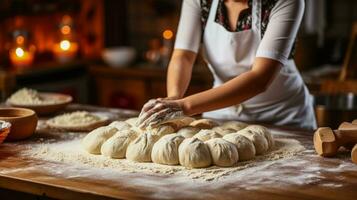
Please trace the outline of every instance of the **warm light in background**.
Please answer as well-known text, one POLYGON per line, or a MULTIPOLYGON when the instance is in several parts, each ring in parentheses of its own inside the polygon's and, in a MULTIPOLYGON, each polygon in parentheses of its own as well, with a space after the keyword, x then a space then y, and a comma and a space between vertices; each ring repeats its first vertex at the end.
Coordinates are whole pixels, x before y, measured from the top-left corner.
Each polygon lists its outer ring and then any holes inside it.
POLYGON ((60 28, 62 29, 60 29, 62 34, 66 35, 70 34, 71 30, 71 27, 69 25, 65 25, 60 28))
POLYGON ((165 30, 163 33, 163 38, 168 40, 173 38, 173 32, 172 31, 168 29, 169 30, 165 30))
POLYGON ((17 49, 16 47, 15 53, 17 57, 21 57, 20 58, 24 56, 24 50, 22 48, 18 47, 17 49))
POLYGON ((64 40, 60 42, 60 48, 65 51, 69 50, 71 46, 71 44, 68 40, 64 40))
POLYGON ((18 45, 22 45, 23 44, 25 40, 24 36, 20 36, 22 35, 16 37, 16 42, 18 45))

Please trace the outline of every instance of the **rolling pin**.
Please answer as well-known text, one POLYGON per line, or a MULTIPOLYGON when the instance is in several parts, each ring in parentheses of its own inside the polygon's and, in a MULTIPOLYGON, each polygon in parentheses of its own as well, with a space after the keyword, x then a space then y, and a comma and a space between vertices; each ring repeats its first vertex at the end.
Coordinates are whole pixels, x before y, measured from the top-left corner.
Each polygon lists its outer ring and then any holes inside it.
POLYGON ((328 157, 336 155, 339 148, 339 147, 350 144, 357 144, 357 130, 353 129, 332 130, 331 128, 327 127, 321 127, 316 130, 313 137, 314 145, 316 151, 318 155, 326 157, 328 157))
POLYGON ((355 162, 353 163, 357 164, 357 145, 356 143, 351 152, 351 156, 352 162, 355 162))

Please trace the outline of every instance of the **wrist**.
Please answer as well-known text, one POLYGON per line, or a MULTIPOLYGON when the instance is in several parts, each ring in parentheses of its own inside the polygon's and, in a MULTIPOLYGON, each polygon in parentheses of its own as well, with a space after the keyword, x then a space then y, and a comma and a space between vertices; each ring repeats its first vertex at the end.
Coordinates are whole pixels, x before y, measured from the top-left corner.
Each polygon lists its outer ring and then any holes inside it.
POLYGON ((187 98, 182 98, 184 99, 180 99, 179 102, 182 110, 185 115, 190 116, 194 114, 195 113, 192 113, 191 103, 190 102, 187 98))

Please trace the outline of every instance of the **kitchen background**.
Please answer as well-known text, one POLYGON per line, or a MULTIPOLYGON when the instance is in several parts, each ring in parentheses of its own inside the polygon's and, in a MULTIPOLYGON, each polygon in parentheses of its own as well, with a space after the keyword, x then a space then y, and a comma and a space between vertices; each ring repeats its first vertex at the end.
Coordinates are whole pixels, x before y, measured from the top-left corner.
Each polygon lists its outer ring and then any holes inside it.
MULTIPOLYGON (((81 103, 122 108, 139 109, 148 99, 165 95, 165 69, 173 46, 180 13, 181 0, 12 0, 1 0, 0 5, 0 91, 2 102, 17 89, 25 87, 37 89, 41 91, 51 91, 71 94, 77 103, 81 103)), ((357 24, 357 0, 306 0, 306 11, 298 38, 295 60, 304 79, 315 99, 316 113, 320 126, 327 124, 337 125, 340 121, 357 118, 356 100, 357 88, 356 74, 357 70, 357 24)), ((211 87, 212 78, 201 57, 196 63, 188 95, 211 87)))

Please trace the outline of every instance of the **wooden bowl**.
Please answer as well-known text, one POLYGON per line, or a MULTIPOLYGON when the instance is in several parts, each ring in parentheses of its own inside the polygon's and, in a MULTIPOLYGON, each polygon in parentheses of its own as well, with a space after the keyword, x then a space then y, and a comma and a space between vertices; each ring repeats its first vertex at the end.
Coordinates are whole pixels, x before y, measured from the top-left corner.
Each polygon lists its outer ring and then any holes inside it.
POLYGON ((73 100, 71 96, 57 93, 42 93, 42 92, 38 94, 44 99, 49 99, 58 101, 55 103, 38 105, 32 104, 17 104, 10 101, 6 103, 14 107, 18 107, 27 108, 33 110, 39 115, 46 115, 51 114, 64 109, 73 100))
POLYGON ((38 119, 36 114, 33 110, 22 108, 0 108, 0 120, 2 120, 11 123, 11 129, 9 134, 6 139, 7 140, 11 141, 24 139, 29 137, 35 132, 37 124, 38 119))
POLYGON ((2 121, 0 120, 0 144, 3 143, 3 142, 6 138, 8 135, 10 131, 11 125, 9 122, 2 121))

